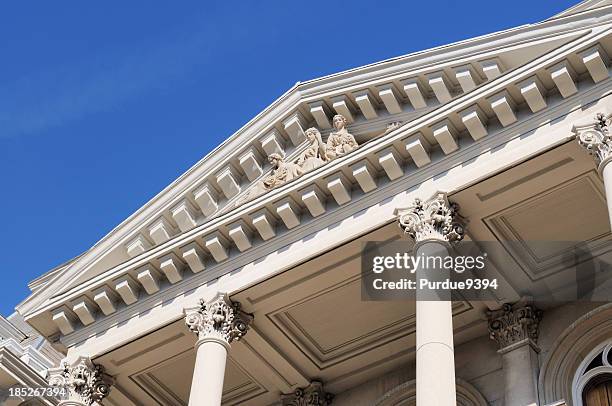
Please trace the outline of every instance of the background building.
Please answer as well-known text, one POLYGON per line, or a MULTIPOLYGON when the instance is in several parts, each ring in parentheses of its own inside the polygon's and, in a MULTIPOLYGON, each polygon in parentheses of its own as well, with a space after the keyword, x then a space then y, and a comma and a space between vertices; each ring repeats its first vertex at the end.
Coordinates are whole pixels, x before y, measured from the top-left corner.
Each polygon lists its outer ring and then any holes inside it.
MULTIPOLYGON (((23 321, 22 317, 15 313, 7 318, 0 316, 0 385, 1 389, 24 387, 38 387, 47 386, 46 379, 48 369, 59 365, 63 355, 52 347, 50 343, 38 334, 33 328, 23 321)), ((24 401, 29 401, 33 405, 54 405, 58 402, 52 398, 35 400, 25 398, 21 400, 13 399, 8 401, 8 393, 3 393, 4 398, 0 398, 4 405, 10 406, 20 404, 24 401)))

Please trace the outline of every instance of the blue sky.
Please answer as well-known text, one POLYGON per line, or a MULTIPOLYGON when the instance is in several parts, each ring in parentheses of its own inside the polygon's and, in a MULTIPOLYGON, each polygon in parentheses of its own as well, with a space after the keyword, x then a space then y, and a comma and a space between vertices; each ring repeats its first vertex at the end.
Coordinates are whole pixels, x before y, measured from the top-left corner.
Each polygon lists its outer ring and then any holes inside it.
POLYGON ((0 5, 0 181, 2 222, 0 235, 2 284, 0 299, 0 314, 8 315, 28 294, 27 282, 53 267, 83 252, 295 83, 396 56, 524 24, 540 21, 574 4, 568 0, 460 1, 314 1, 172 2, 91 2, 73 1, 51 2, 6 2, 0 5))

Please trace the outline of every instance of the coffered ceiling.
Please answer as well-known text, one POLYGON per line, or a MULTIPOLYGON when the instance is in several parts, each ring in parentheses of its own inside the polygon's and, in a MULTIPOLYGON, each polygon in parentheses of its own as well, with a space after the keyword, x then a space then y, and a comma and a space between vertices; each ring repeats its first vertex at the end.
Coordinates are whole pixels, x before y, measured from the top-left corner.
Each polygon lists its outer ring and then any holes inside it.
MULTIPOLYGON (((360 283, 360 252, 364 241, 390 241, 400 238, 396 224, 389 224, 274 277, 256 284, 232 295, 232 300, 240 302, 244 310, 256 316, 252 328, 242 341, 232 344, 224 388, 224 404, 268 405, 278 401, 281 393, 289 393, 316 378, 325 382, 326 391, 338 393, 394 369, 413 368, 415 352, 415 303, 407 301, 367 302, 361 300, 360 283)), ((514 265, 495 268, 507 286, 506 297, 519 298, 540 281, 561 286, 565 276, 559 259, 569 247, 563 244, 554 248, 538 246, 534 240, 590 241, 602 250, 596 254, 604 258, 609 254, 604 245, 610 236, 602 183, 595 171, 593 161, 571 141, 506 171, 452 195, 450 199, 460 204, 462 214, 469 219, 469 238, 473 241, 498 241, 507 255, 515 260, 514 265)), ((187 405, 195 354, 193 348, 195 338, 179 320, 96 359, 117 377, 117 389, 109 399, 117 405, 127 398, 138 404, 187 405)), ((456 346, 487 334, 484 311, 500 303, 477 301, 460 301, 453 304, 456 346)))

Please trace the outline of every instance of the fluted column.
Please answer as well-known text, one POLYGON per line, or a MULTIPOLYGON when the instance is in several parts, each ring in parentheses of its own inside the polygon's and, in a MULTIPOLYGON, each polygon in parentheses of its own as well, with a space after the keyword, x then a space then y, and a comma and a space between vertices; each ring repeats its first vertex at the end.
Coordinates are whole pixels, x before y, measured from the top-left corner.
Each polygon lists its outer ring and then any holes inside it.
POLYGON ((47 376, 50 385, 65 388, 66 392, 64 398, 59 404, 61 406, 85 406, 100 405, 102 400, 109 394, 112 385, 114 381, 112 377, 104 373, 103 367, 95 364, 87 357, 83 356, 71 363, 63 362, 60 367, 49 370, 47 376))
POLYGON ((227 354, 231 343, 238 340, 246 334, 253 317, 241 311, 239 303, 232 302, 226 294, 219 293, 210 301, 201 300, 200 305, 194 308, 185 309, 185 320, 187 325, 198 337, 196 344, 196 358, 189 400, 189 406, 220 406, 221 402, 227 354))
POLYGON ((598 167, 598 171, 603 178, 606 196, 610 224, 612 225, 612 165, 609 165, 612 160, 612 135, 610 134, 611 116, 606 117, 603 113, 598 113, 593 124, 581 126, 575 126, 573 130, 576 134, 579 145, 585 149, 594 159, 598 167))
MULTIPOLYGON (((416 334, 417 338, 416 368, 417 406, 456 406, 455 370, 452 313, 452 304, 449 291, 417 290, 416 314, 417 320, 416 334)), ((449 203, 445 194, 438 193, 431 199, 424 202, 418 199, 409 207, 397 211, 400 226, 415 242, 413 255, 426 257, 445 257, 450 255, 450 245, 461 240, 464 232, 459 218, 457 205, 449 203)), ((441 281, 450 277, 448 270, 431 268, 426 269, 420 266, 416 270, 417 286, 422 278, 432 281, 441 281)))
POLYGON ((540 350, 537 345, 538 329, 542 312, 532 305, 520 304, 511 305, 506 303, 500 310, 488 312, 490 338, 497 342, 500 348, 498 352, 502 357, 502 363, 504 375, 505 391, 505 406, 538 406, 538 399, 537 381, 538 373, 538 354, 540 350))
POLYGON ((309 386, 305 388, 299 388, 291 394, 281 396, 281 406, 330 406, 334 397, 333 395, 324 391, 323 382, 315 380, 311 382, 309 386))

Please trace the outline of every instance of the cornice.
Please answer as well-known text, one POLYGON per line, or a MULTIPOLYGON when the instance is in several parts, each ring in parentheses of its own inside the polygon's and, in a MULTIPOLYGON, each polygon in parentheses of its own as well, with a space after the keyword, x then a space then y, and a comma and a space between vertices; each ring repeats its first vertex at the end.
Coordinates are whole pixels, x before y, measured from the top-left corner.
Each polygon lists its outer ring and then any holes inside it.
POLYGON ((38 350, 31 346, 23 347, 19 342, 12 338, 8 338, 10 339, 0 341, 0 348, 7 348, 17 356, 21 357, 27 354, 28 360, 27 364, 33 364, 38 368, 37 371, 43 371, 53 366, 53 362, 39 352, 38 350))
POLYGON ((253 132, 257 132, 260 125, 270 124, 260 122, 265 115, 267 121, 271 122, 283 115, 300 101, 300 95, 296 84, 237 131, 230 137, 208 153, 199 161, 161 191, 148 202, 113 229, 97 243, 92 246, 89 251, 76 258, 69 266, 71 267, 89 259, 91 252, 97 248, 107 247, 109 238, 126 225, 138 220, 137 226, 150 221, 149 215, 157 213, 159 207, 155 205, 163 198, 170 198, 170 202, 164 202, 166 206, 171 206, 181 199, 184 192, 195 184, 202 175, 202 168, 208 172, 216 172, 221 163, 226 161, 227 157, 243 147, 245 141, 241 136, 247 129, 253 132))
MULTIPOLYGON (((251 211, 256 207, 271 207, 275 200, 291 191, 295 191, 312 182, 315 178, 329 176, 353 163, 366 159, 378 150, 411 135, 423 127, 432 125, 451 114, 455 114, 460 110, 468 107, 489 94, 493 94, 521 78, 526 77, 547 65, 555 63, 564 58, 567 53, 579 50, 587 43, 595 41, 607 34, 608 30, 597 29, 593 32, 523 66, 483 85, 421 116, 399 128, 369 143, 364 147, 345 157, 316 170, 295 182, 285 185, 241 207, 242 211, 251 211)), ((204 161, 212 166, 227 157, 220 153, 221 149, 229 149, 228 145, 238 147, 241 135, 235 135, 209 154, 203 160, 174 182, 149 203, 114 230, 90 251, 72 265, 67 272, 53 280, 47 288, 40 290, 47 294, 48 290, 62 283, 72 269, 85 262, 95 254, 100 255, 118 242, 112 238, 126 224, 134 221, 134 227, 145 224, 157 213, 155 205, 167 195, 175 196, 165 203, 167 207, 177 203, 183 196, 176 193, 176 189, 187 190, 201 176, 199 172, 204 161)), ((173 247, 186 243, 239 217, 236 212, 228 212, 171 239, 136 257, 97 276, 82 286, 88 286, 116 273, 117 269, 126 269, 136 265, 173 247)), ((273 113, 280 118, 287 109, 279 109, 279 105, 287 106, 300 101, 300 94, 297 86, 285 94, 281 98, 244 127, 236 134, 242 134, 246 126, 254 126, 256 121, 261 129, 264 125, 258 121, 265 115, 273 113)), ((19 311, 29 317, 56 305, 59 301, 69 296, 69 293, 61 294, 50 300, 40 309, 33 312, 46 298, 37 292, 19 306, 19 311)))
MULTIPOLYGON (((149 310, 162 302, 169 302, 215 280, 231 271, 238 269, 283 247, 333 225, 344 219, 349 218, 379 202, 384 201, 413 188, 425 181, 473 159, 483 152, 492 150, 540 127, 546 126, 557 118, 580 109, 576 104, 574 98, 545 112, 534 114, 530 119, 509 127, 495 137, 491 137, 478 144, 473 144, 445 159, 434 162, 423 170, 410 173, 396 181, 383 185, 373 193, 360 196, 348 205, 340 207, 283 235, 281 239, 274 239, 269 243, 256 247, 253 251, 231 258, 219 267, 211 269, 209 273, 203 272, 194 276, 189 282, 169 286, 157 295, 147 296, 133 306, 125 307, 110 316, 61 338, 63 344, 68 347, 81 343, 88 339, 129 319, 149 310), (572 109, 566 109, 571 105, 572 109)), ((586 104, 612 94, 612 83, 608 83, 604 90, 600 87, 592 89, 580 97, 586 104)), ((573 140, 573 135, 568 133, 562 140, 548 146, 545 150, 573 140)), ((474 177, 471 182, 462 186, 468 187, 491 175, 484 173, 478 177, 474 177)), ((278 268, 275 273, 281 273, 290 268, 291 263, 282 268, 278 268)), ((259 283, 261 279, 256 278, 250 281, 248 287, 259 283)), ((296 264, 303 261, 309 258, 296 258, 296 264)), ((544 151, 532 150, 534 156, 544 151)), ((362 229, 363 234, 368 233, 372 229, 362 229)), ((525 160, 531 156, 523 156, 525 160)), ((449 193, 457 191, 453 188, 449 193)), ((181 315, 177 313, 177 321, 181 315)), ((344 241, 337 241, 338 245, 344 241)))
MULTIPOLYGON (((542 30, 551 29, 550 33, 545 33, 544 38, 559 32, 574 32, 585 29, 585 26, 602 24, 611 19, 609 15, 596 10, 579 17, 584 23, 577 27, 567 23, 549 22, 527 25, 450 44, 368 65, 325 77, 296 84, 226 140, 154 197, 141 208, 112 230, 89 250, 68 267, 68 271, 81 267, 101 257, 122 240, 129 238, 126 234, 145 226, 155 214, 172 206, 181 200, 186 192, 206 173, 215 173, 228 157, 239 154, 244 148, 245 143, 267 131, 288 112, 299 108, 306 96, 322 93, 326 82, 342 83, 339 78, 363 75, 378 76, 380 70, 393 69, 397 71, 427 67, 437 63, 435 57, 444 60, 452 59, 451 51, 455 49, 458 55, 475 55, 479 50, 493 52, 505 44, 515 44, 519 34, 525 35, 524 42, 542 37, 542 30), (506 42, 499 44, 492 41, 493 38, 503 38, 506 42), (423 63, 429 57, 430 63, 423 63), (128 224, 130 230, 125 230, 128 224)), ((34 305, 40 304, 37 298, 44 289, 33 294, 17 306, 20 312, 28 312, 30 302, 34 305)), ((63 275, 57 275, 49 282, 50 286, 63 275)), ((387 80, 393 76, 386 75, 387 80)))
MULTIPOLYGON (((391 140, 395 141, 417 131, 419 127, 439 121, 453 111, 458 111, 467 107, 486 94, 494 94, 510 83, 518 81, 518 77, 527 76, 545 65, 554 64, 565 57, 563 56, 573 50, 589 46, 584 43, 589 43, 608 34, 610 29, 600 32, 593 33, 569 44, 524 66, 498 78, 476 89, 469 94, 459 97, 381 137, 371 142, 364 148, 358 150, 354 153, 316 170, 299 179, 298 182, 292 182, 277 189, 248 203, 241 207, 242 211, 247 211, 258 203, 268 200, 277 200, 278 196, 285 195, 284 191, 297 185, 302 184, 305 180, 313 178, 320 173, 331 173, 360 159, 364 158, 373 150, 380 149, 382 145, 389 145, 391 140)), ((198 234, 203 229, 216 229, 222 221, 228 218, 236 211, 232 211, 216 218, 212 221, 201 225, 188 232, 179 235, 165 243, 156 247, 151 251, 134 258, 135 259, 154 255, 155 251, 168 245, 174 241, 189 240, 192 234, 198 234)), ((134 260, 132 259, 123 264, 128 264, 134 260)))
MULTIPOLYGON (((47 386, 47 381, 28 365, 20 359, 7 348, 3 347, 0 347, 0 369, 3 369, 7 371, 18 380, 19 384, 23 386, 38 387, 47 386)), ((45 397, 39 400, 45 405, 55 405, 59 403, 56 399, 49 397, 45 397)))
MULTIPOLYGON (((319 92, 327 83, 341 83, 343 79, 348 78, 352 81, 356 76, 372 74, 380 75, 382 70, 391 72, 409 69, 421 68, 449 60, 456 56, 464 57, 483 52, 493 52, 510 44, 523 44, 534 39, 534 37, 541 38, 556 36, 560 32, 567 33, 610 22, 610 13, 600 8, 583 12, 579 15, 571 15, 564 17, 564 21, 558 20, 545 20, 537 23, 527 24, 496 32, 490 33, 460 41, 431 48, 396 57, 302 82, 298 86, 306 96, 310 96, 312 89, 316 88, 319 92), (584 23, 577 27, 572 24, 575 20, 584 23), (466 53, 466 48, 471 51, 466 53)), ((606 9, 612 9, 609 5, 606 9)))
MULTIPOLYGON (((297 84, 290 89, 236 132, 229 138, 206 155, 199 161, 166 187, 139 209, 118 225, 99 241, 67 267, 67 271, 93 260, 102 256, 119 243, 118 239, 126 239, 126 235, 116 235, 129 224, 132 230, 141 228, 150 222, 151 218, 161 210, 172 206, 179 202, 187 191, 200 181, 203 172, 216 172, 221 165, 227 160, 227 156, 241 149, 246 141, 242 139, 242 134, 248 130, 255 132, 258 123, 268 114, 279 115, 295 106, 301 95, 296 90, 297 84)), ((30 303, 41 304, 36 299, 45 289, 33 293, 15 308, 23 315, 30 303)), ((46 285, 50 286, 57 282, 64 274, 55 276, 46 285)), ((266 121, 272 121, 274 117, 266 117, 266 121)))
POLYGON ((590 12, 598 12, 604 9, 610 10, 612 7, 610 4, 597 5, 605 2, 605 0, 584 0, 575 5, 556 14, 544 21, 551 21, 556 19, 573 17, 574 16, 590 12))
MULTIPOLYGON (((169 300, 219 277, 228 272, 237 269, 253 261, 290 243, 337 222, 389 197, 397 194, 419 184, 435 175, 446 171, 477 156, 483 151, 489 150, 533 129, 533 124, 547 125, 543 117, 551 120, 561 115, 568 114, 567 105, 575 106, 575 99, 568 99, 543 112, 531 116, 527 119, 505 129, 501 132, 470 145, 443 159, 438 160, 423 169, 409 173, 397 181, 380 185, 378 189, 370 193, 357 196, 350 204, 332 209, 316 220, 307 221, 299 227, 283 234, 281 238, 275 238, 266 243, 261 244, 214 267, 192 276, 187 280, 167 287, 157 294, 143 297, 134 305, 121 308, 114 314, 97 321, 92 325, 78 330, 62 338, 63 343, 69 346, 82 341, 96 332, 109 328, 153 306, 161 301, 169 300)), ((118 267, 83 286, 66 294, 57 303, 76 297, 107 280, 116 278, 130 268, 136 268, 146 263, 148 259, 144 257, 127 267, 118 267)), ((581 100, 587 101, 610 92, 612 84, 609 82, 592 88, 580 95, 581 100)), ((175 241, 163 248, 167 250, 182 244, 175 241)), ((568 132, 565 140, 569 140, 574 136, 568 132)), ((290 189, 297 190, 304 186, 295 185, 290 189)), ((473 182, 477 182, 479 178, 474 178, 473 182)), ((207 233, 201 230, 200 235, 207 233)), ((252 211, 245 208, 246 213, 252 211)), ((305 185, 308 179, 303 179, 305 185)), ((281 272, 285 269, 277 269, 281 272)))
POLYGON ((17 341, 21 341, 28 337, 25 334, 8 320, 0 315, 0 339, 7 339, 11 338, 17 341))

